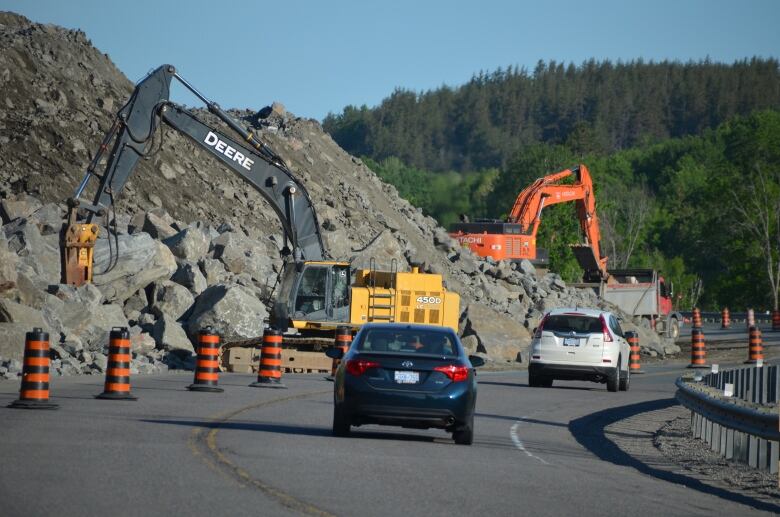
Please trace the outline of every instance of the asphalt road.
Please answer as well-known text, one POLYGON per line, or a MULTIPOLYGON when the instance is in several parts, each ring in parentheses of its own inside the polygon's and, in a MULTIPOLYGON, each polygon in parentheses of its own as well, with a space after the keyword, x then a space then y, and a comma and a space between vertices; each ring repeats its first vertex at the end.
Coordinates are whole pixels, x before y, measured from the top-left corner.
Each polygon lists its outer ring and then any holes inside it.
POLYGON ((6 517, 48 515, 340 515, 748 515, 780 512, 780 506, 760 502, 721 489, 706 487, 680 473, 662 472, 616 447, 605 428, 616 421, 673 405, 674 380, 682 371, 679 365, 649 365, 645 376, 633 376, 630 392, 608 393, 604 385, 560 381, 551 389, 527 387, 526 372, 480 373, 474 446, 456 446, 444 431, 421 431, 372 426, 356 429, 351 438, 331 438, 332 384, 318 376, 286 375, 287 390, 249 388, 251 375, 222 374, 222 394, 187 392, 191 375, 137 376, 132 379, 136 402, 95 400, 92 396, 102 391, 101 377, 54 378, 52 384, 52 401, 61 405, 55 412, 5 409, 16 396, 18 382, 0 382, 0 514, 6 517))

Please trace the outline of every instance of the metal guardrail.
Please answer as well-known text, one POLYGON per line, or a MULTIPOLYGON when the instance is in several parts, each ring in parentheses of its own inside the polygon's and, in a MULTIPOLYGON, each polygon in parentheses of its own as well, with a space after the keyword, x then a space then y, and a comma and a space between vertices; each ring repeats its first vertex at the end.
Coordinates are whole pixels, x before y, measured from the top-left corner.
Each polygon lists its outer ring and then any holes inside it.
MULTIPOLYGON (((720 322, 722 316, 720 312, 708 311, 702 311, 701 315, 703 322, 720 322)), ((764 312, 755 312, 754 319, 756 323, 772 323, 772 317, 771 313, 768 314, 764 312)), ((743 323, 747 320, 747 312, 730 312, 730 318, 732 323, 736 322, 743 323)), ((679 311, 682 316, 686 318, 692 318, 692 311, 679 311)))
POLYGON ((778 399, 780 384, 780 366, 757 367, 753 366, 704 375, 700 381, 689 378, 680 378, 675 382, 678 389, 676 396, 679 403, 691 411, 691 427, 694 437, 704 440, 715 451, 726 458, 748 464, 752 467, 777 473, 780 459, 780 415, 778 411, 778 399), (728 383, 733 393, 732 397, 723 395, 728 383))

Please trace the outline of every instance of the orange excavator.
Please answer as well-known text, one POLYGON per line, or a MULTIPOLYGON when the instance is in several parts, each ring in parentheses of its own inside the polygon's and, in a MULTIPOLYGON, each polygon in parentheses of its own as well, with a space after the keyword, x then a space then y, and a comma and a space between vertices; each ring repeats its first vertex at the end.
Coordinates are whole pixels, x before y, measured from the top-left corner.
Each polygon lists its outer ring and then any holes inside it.
POLYGON ((584 271, 584 282, 599 282, 608 280, 607 257, 602 257, 599 245, 600 234, 591 177, 586 165, 580 165, 538 179, 519 194, 506 221, 480 218, 471 223, 464 216, 461 223, 453 224, 450 229, 450 235, 479 256, 502 260, 520 261, 528 258, 535 266, 546 266, 549 262, 548 251, 536 248, 536 236, 541 220, 541 214, 544 207, 565 202, 574 202, 585 243, 570 245, 574 254, 584 271), (563 185, 562 180, 575 175, 575 183, 563 185))

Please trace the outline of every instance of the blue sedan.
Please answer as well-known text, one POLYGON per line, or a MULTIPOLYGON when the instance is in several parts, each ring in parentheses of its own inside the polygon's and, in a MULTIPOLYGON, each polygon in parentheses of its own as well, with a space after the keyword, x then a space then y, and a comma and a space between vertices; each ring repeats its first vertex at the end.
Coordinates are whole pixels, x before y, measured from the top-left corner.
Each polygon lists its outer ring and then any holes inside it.
POLYGON ((439 428, 451 432, 456 443, 470 445, 474 435, 474 413, 477 391, 477 385, 474 368, 485 364, 480 356, 467 356, 459 339, 451 328, 438 326, 389 323, 364 324, 344 357, 340 349, 329 349, 326 353, 330 358, 342 359, 336 374, 334 392, 333 434, 337 436, 348 436, 351 426, 375 424, 424 429, 439 428))

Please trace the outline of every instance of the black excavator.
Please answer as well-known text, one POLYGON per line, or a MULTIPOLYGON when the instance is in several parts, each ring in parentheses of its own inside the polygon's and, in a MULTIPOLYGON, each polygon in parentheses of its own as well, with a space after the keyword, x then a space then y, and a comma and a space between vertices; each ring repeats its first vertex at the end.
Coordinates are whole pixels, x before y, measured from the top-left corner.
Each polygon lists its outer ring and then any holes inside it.
POLYGON ((345 324, 354 328, 369 321, 394 321, 457 326, 459 296, 454 293, 445 293, 440 275, 422 274, 415 268, 410 272, 363 270, 357 270, 352 279, 350 263, 328 260, 320 232, 315 208, 304 186, 296 179, 282 159, 269 147, 181 77, 172 65, 163 65, 150 73, 138 83, 126 104, 121 108, 89 166, 73 197, 68 200, 68 214, 62 241, 63 282, 76 286, 92 281, 94 248, 98 235, 98 225, 93 222, 96 217, 108 216, 116 200, 141 158, 153 152, 155 136, 162 122, 185 135, 258 191, 274 210, 280 221, 285 240, 282 252, 284 263, 273 302, 270 325, 285 332, 291 326, 310 336, 322 335, 331 338, 337 326, 345 324), (209 111, 242 138, 240 142, 201 120, 196 114, 169 100, 171 83, 174 78, 203 102, 209 111), (92 180, 99 181, 92 203, 85 202, 82 198, 92 180), (101 173, 97 169, 105 157, 106 165, 101 173))

